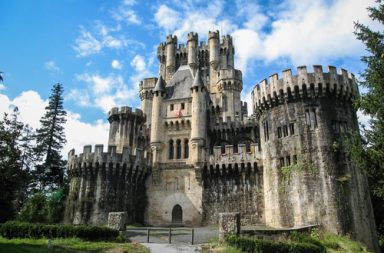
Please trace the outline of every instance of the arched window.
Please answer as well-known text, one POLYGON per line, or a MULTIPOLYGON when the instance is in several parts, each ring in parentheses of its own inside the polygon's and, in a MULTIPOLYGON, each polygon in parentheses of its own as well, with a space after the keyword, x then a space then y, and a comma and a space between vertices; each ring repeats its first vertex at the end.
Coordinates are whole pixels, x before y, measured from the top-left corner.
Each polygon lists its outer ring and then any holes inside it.
POLYGON ((169 142, 169 159, 173 159, 174 157, 174 141, 171 139, 169 142))
POLYGON ((184 142, 184 158, 188 158, 189 156, 189 143, 188 139, 185 139, 184 142))
POLYGON ((181 143, 180 139, 177 139, 176 144, 177 146, 176 159, 181 159, 181 143))

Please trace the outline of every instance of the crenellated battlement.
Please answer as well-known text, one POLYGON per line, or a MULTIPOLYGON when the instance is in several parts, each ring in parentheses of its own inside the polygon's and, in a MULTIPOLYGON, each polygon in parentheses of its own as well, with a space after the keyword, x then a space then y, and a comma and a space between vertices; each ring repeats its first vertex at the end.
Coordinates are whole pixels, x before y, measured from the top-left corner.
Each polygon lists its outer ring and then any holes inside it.
POLYGON ((135 118, 138 123, 140 124, 145 122, 145 116, 141 110, 137 108, 133 111, 132 107, 124 106, 120 108, 116 107, 112 108, 108 113, 108 119, 110 123, 113 121, 122 119, 123 118, 135 118))
POLYGON ((296 99, 306 97, 318 97, 325 96, 332 94, 342 99, 350 100, 359 96, 356 80, 353 74, 342 69, 338 73, 336 68, 332 66, 328 66, 328 72, 323 72, 322 66, 314 65, 313 68, 313 73, 307 73, 307 67, 303 66, 297 67, 297 75, 292 75, 292 69, 287 69, 282 72, 282 77, 280 80, 278 74, 274 74, 269 77, 269 81, 265 79, 255 86, 252 92, 253 105, 256 110, 260 110, 266 107, 270 107, 288 99, 296 99))
POLYGON ((260 162, 261 154, 257 143, 252 143, 247 146, 246 144, 238 144, 237 148, 232 145, 225 145, 225 149, 221 146, 214 146, 213 150, 213 154, 209 156, 209 164, 214 166, 218 165, 220 166, 224 165, 237 164, 245 164, 250 163, 252 164, 260 162))
POLYGON ((226 49, 233 47, 232 37, 229 35, 225 35, 227 36, 222 36, 222 39, 221 48, 226 49))
POLYGON ((166 39, 166 44, 172 44, 172 43, 177 45, 177 36, 175 35, 171 35, 171 34, 167 36, 166 39))
POLYGON ((218 80, 220 81, 224 81, 229 79, 233 80, 234 79, 238 81, 242 82, 242 72, 240 70, 234 69, 220 69, 218 73, 218 80))
POLYGON ((187 39, 188 43, 189 41, 193 41, 197 43, 198 41, 198 34, 194 32, 190 32, 189 34, 188 32, 187 39))
POLYGON ((132 167, 136 170, 143 172, 147 172, 149 154, 140 148, 136 148, 132 151, 130 147, 124 147, 122 153, 117 153, 116 145, 108 145, 108 151, 104 153, 104 145, 100 144, 101 145, 95 145, 94 152, 92 152, 92 145, 87 145, 83 147, 83 152, 78 155, 75 154, 75 150, 73 148, 68 154, 68 172, 70 173, 76 171, 89 170, 93 168, 94 169, 98 166, 104 164, 108 165, 111 168, 124 167, 132 167))
POLYGON ((216 39, 218 40, 220 39, 219 32, 218 30, 214 31, 209 31, 208 34, 208 40, 212 39, 216 39))

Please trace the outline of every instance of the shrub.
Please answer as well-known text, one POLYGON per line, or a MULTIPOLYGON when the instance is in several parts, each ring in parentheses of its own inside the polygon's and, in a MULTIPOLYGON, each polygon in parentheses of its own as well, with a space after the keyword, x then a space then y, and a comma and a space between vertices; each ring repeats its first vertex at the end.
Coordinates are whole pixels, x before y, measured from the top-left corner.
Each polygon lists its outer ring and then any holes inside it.
POLYGON ((282 253, 324 253, 325 251, 324 247, 316 245, 309 243, 288 242, 264 240, 259 239, 255 240, 247 238, 234 236, 229 236, 227 239, 227 243, 230 245, 238 248, 245 252, 256 253, 273 253, 277 252, 282 253))
POLYGON ((14 221, 10 221, 3 224, 0 228, 0 235, 6 238, 66 238, 75 237, 90 241, 95 240, 114 240, 118 237, 119 233, 118 231, 106 227, 92 226, 81 225, 79 226, 67 225, 59 224, 55 225, 37 224, 14 221))

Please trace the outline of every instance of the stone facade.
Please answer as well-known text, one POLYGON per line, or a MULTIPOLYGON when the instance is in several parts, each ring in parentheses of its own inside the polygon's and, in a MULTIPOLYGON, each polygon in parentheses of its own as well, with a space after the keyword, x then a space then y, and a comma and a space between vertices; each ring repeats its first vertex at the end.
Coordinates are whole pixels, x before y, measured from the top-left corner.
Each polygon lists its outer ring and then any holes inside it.
POLYGON ((82 154, 76 156, 73 150, 69 153, 68 172, 71 178, 70 190, 65 221, 73 223, 106 224, 108 212, 123 211, 128 213, 127 222, 142 222, 152 225, 180 224, 190 226, 217 224, 220 212, 240 212, 242 224, 263 224, 273 227, 293 227, 319 224, 328 230, 336 233, 349 234, 373 248, 377 245, 372 209, 365 175, 349 161, 344 142, 347 131, 358 129, 357 118, 351 102, 359 95, 355 77, 343 69, 339 72, 332 66, 326 72, 319 66, 313 66, 314 73, 308 73, 306 67, 298 67, 296 75, 290 70, 284 70, 281 78, 276 74, 256 85, 251 93, 253 114, 248 114, 247 104, 241 101, 242 73, 234 67, 234 47, 230 36, 219 37, 219 32, 209 32, 207 44, 199 41, 197 33, 189 33, 186 45, 178 44, 176 36, 169 35, 158 47, 157 53, 160 64, 160 77, 145 78, 140 84, 141 110, 132 111, 130 107, 112 108, 109 114, 110 130, 108 152, 104 153, 102 146, 97 146, 94 153, 88 145, 82 154))
POLYGON ((229 235, 239 235, 240 233, 240 214, 239 212, 235 212, 233 213, 219 213, 219 240, 220 242, 224 242, 226 237, 229 235))

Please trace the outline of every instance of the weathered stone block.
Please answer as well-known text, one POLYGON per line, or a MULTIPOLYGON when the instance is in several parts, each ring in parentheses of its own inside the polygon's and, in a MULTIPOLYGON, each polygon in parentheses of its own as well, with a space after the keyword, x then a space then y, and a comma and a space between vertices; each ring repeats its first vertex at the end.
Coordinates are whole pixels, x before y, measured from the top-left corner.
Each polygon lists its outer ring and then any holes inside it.
POLYGON ((240 213, 238 212, 232 212, 230 213, 220 213, 219 216, 219 240, 220 242, 224 242, 226 236, 232 234, 234 234, 239 235, 240 231, 240 213))
POLYGON ((121 231, 125 231, 126 230, 127 212, 110 212, 108 215, 108 227, 114 229, 121 231))

